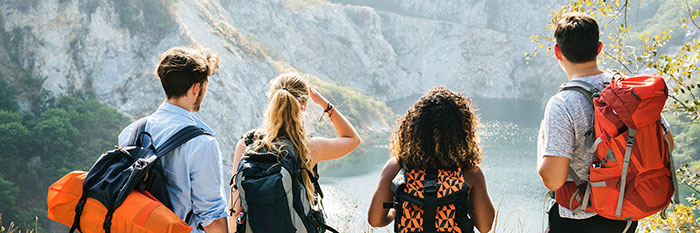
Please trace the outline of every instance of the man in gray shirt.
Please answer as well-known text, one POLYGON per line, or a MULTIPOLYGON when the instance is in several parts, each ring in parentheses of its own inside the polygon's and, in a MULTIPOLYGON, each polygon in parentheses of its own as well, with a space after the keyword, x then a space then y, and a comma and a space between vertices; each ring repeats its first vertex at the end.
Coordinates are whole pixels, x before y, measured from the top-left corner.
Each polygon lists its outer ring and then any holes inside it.
MULTIPOLYGON (((549 99, 545 109, 544 118, 541 124, 538 140, 538 159, 537 168, 544 185, 551 191, 557 191, 567 180, 571 180, 568 174, 570 167, 584 181, 588 180, 590 165, 596 154, 586 152, 585 139, 584 133, 592 126, 593 106, 582 93, 572 90, 566 90, 558 93, 549 99)), ((597 67, 597 57, 602 48, 602 44, 599 40, 599 32, 598 25, 595 19, 582 13, 568 13, 561 16, 554 26, 555 49, 555 55, 561 67, 565 72, 569 80, 577 79, 590 83, 601 91, 605 86, 604 82, 609 82, 613 75, 603 71, 597 67)), ((548 232, 623 232, 627 225, 627 221, 619 221, 604 218, 593 212, 586 212, 574 214, 572 210, 555 204, 548 210, 549 218, 548 232)), ((627 232, 634 232, 637 226, 636 220, 629 228, 627 232)), ((673 145, 669 132, 666 136, 673 145)))

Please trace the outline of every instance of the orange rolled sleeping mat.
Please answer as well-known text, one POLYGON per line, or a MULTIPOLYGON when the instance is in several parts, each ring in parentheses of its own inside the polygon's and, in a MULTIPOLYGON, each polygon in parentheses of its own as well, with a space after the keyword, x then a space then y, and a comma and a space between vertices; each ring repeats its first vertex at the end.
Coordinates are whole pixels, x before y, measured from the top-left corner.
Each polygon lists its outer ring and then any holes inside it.
MULTIPOLYGON (((193 229, 169 209, 146 191, 131 191, 121 206, 115 210, 112 221, 111 232, 153 233, 189 233, 193 229)), ((49 208, 48 213, 49 218, 70 227, 73 223, 75 214, 75 208, 78 203, 82 193, 82 184, 88 172, 75 171, 66 175, 49 187, 47 200, 49 208)), ((81 216, 81 225, 82 233, 99 233, 104 232, 102 226, 108 209, 100 202, 92 198, 88 198, 81 216)))

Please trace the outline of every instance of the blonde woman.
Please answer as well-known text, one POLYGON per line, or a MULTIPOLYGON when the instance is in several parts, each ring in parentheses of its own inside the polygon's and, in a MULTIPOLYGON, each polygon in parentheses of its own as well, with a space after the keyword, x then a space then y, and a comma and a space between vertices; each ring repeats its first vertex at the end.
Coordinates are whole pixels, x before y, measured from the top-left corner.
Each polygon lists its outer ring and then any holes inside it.
POLYGON ((232 188, 232 214, 235 218, 230 221, 231 229, 238 229, 238 232, 323 232, 327 230, 335 231, 325 224, 319 199, 322 194, 317 181, 316 166, 318 162, 339 158, 351 152, 359 146, 361 140, 355 129, 339 111, 313 88, 308 87, 306 83, 299 75, 291 73, 280 75, 271 81, 268 93, 269 103, 265 112, 263 126, 248 133, 238 142, 234 156, 232 188), (338 136, 333 138, 313 137, 306 136, 303 113, 306 109, 309 97, 316 104, 322 107, 334 126, 338 136))

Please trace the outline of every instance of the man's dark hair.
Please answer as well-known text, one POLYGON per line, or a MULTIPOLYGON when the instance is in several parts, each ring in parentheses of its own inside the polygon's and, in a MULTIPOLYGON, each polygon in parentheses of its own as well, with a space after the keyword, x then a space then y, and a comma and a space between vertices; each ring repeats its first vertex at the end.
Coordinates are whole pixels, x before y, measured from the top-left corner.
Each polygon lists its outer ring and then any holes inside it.
POLYGON ((191 86, 196 83, 202 84, 207 81, 210 76, 214 75, 218 68, 219 60, 218 56, 208 49, 183 47, 175 47, 169 49, 161 55, 158 65, 156 69, 156 74, 160 80, 167 98, 175 98, 184 96, 191 86))
POLYGON ((599 29, 596 20, 592 17, 582 13, 576 12, 570 12, 560 16, 554 24, 554 38, 560 50, 566 59, 574 63, 582 63, 596 60, 595 59, 598 54, 599 38, 599 29))

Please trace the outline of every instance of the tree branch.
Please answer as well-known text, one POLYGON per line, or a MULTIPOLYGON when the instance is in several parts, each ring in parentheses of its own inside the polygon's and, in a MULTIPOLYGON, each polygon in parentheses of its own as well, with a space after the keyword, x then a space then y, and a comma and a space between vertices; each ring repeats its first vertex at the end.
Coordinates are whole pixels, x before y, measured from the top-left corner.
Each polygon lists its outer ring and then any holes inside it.
POLYGON ((607 52, 603 50, 603 53, 609 57, 610 57, 616 62, 621 65, 622 65, 623 68, 629 73, 635 73, 621 61, 608 53, 607 52))
POLYGON ((699 194, 700 194, 700 190, 697 189, 691 185, 687 184, 685 184, 686 186, 690 188, 695 192, 699 194))
POLYGON ((700 29, 700 25, 698 25, 695 21, 692 16, 691 10, 692 8, 688 2, 688 0, 685 0, 687 12, 688 12, 688 17, 689 21, 691 21, 696 28, 700 29))

